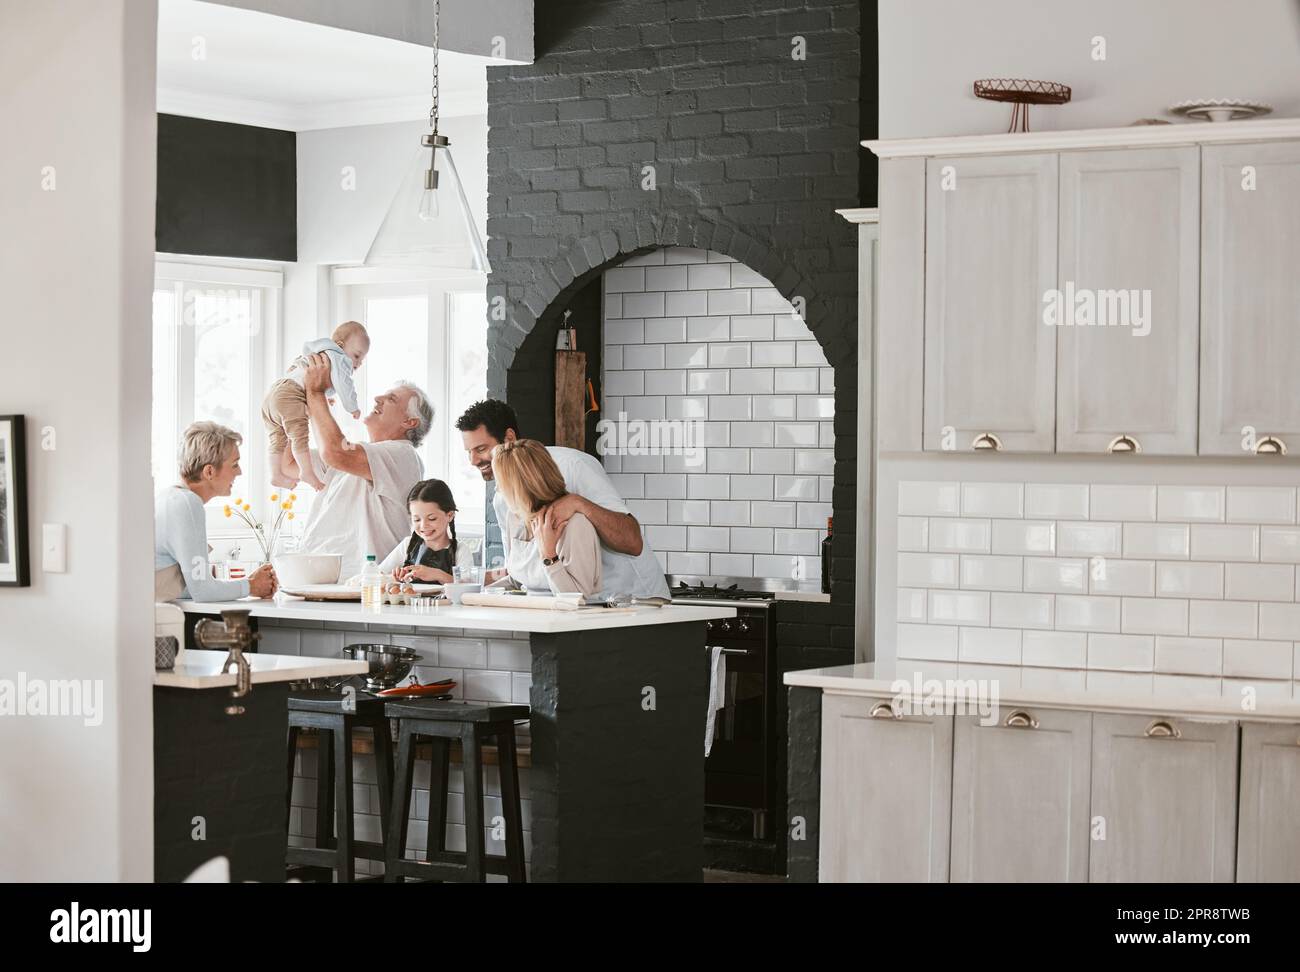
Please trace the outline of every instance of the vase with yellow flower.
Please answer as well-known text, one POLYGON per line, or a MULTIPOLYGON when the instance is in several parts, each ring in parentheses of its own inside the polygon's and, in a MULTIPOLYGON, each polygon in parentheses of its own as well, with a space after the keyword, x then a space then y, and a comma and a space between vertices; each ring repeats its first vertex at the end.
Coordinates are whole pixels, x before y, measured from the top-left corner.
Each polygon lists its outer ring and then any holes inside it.
POLYGON ((294 519, 294 505, 296 501, 296 493, 272 493, 269 497, 275 512, 269 529, 252 511, 251 505, 237 497, 231 504, 224 505, 223 512, 227 518, 237 518, 250 528, 260 549, 262 563, 269 563, 277 550, 277 546, 288 523, 294 519))

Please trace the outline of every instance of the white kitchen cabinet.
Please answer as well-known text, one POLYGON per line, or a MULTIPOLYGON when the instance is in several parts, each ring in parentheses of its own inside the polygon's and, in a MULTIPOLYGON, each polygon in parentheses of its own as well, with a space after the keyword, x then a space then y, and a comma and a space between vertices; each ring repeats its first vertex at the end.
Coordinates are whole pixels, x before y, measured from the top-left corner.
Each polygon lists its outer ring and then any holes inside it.
POLYGON ((1300 141, 1205 146, 1203 150, 1201 419, 1200 452, 1207 455, 1243 456, 1253 446, 1260 454, 1277 450, 1276 439, 1300 451, 1300 271, 1300 141))
POLYGON ((977 715, 959 715, 955 720, 951 846, 951 880, 955 882, 1083 882, 1088 880, 1089 838, 1089 795, 1092 714, 1087 712, 1002 706, 1002 720, 985 726, 977 715))
POLYGON ((930 158, 926 171, 924 398, 924 449, 966 451, 980 444, 1012 451, 1049 452, 1054 450, 1056 328, 1043 325, 1043 294, 1055 288, 1057 273, 1057 154, 930 158))
POLYGON ((1091 810, 1093 826, 1089 867, 1092 882, 1232 882, 1234 874, 1237 800, 1237 724, 1202 722, 1151 715, 1096 714, 1093 719, 1093 755, 1091 810))
POLYGON ((1239 882, 1296 882, 1300 869, 1300 726, 1247 723, 1241 726, 1241 761, 1238 846, 1236 875, 1239 882))
POLYGON ((821 882, 942 882, 947 881, 952 774, 953 716, 908 715, 895 719, 888 700, 826 694, 823 701, 821 807, 819 855, 821 882))
POLYGON ((1194 147, 1068 152, 1060 155, 1060 221, 1058 291, 1062 294, 1063 323, 1057 331, 1057 451, 1064 452, 1140 451, 1161 455, 1196 454, 1200 262, 1200 206, 1199 149, 1194 147))

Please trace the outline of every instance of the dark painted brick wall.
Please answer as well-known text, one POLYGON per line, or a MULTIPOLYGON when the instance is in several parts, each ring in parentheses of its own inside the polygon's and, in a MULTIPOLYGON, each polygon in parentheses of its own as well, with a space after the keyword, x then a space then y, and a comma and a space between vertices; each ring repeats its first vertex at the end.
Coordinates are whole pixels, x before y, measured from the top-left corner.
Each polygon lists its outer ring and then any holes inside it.
POLYGON ((537 58, 533 65, 488 69, 488 197, 489 300, 503 298, 489 335, 488 392, 515 405, 525 434, 549 441, 553 432, 553 351, 556 320, 575 293, 607 268, 635 254, 666 245, 695 246, 727 254, 766 276, 786 297, 806 300, 806 320, 836 372, 833 605, 805 605, 802 618, 779 625, 781 639, 794 644, 851 646, 856 438, 856 229, 833 211, 859 205, 861 13, 858 0, 550 0, 538 5, 537 58), (657 189, 641 189, 646 165, 654 166, 657 189), (793 59, 795 36, 804 38, 807 59, 793 59))

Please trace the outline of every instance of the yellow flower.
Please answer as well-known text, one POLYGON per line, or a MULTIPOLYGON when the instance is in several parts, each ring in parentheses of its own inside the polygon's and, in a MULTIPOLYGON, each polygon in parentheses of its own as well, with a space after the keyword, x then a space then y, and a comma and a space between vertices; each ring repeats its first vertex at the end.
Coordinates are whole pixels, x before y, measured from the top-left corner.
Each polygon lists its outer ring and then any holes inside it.
POLYGON ((228 518, 232 515, 232 511, 230 505, 224 505, 223 510, 224 515, 228 518))
POLYGON ((236 507, 243 505, 243 502, 241 498, 237 498, 233 501, 236 507))
POLYGON ((290 509, 292 504, 288 502, 285 502, 281 504, 282 509, 286 510, 290 509))
POLYGON ((294 514, 290 511, 287 515, 287 518, 291 520, 294 518, 294 514))
POLYGON ((296 494, 290 493, 289 496, 290 501, 296 501, 296 494))
POLYGON ((251 509, 251 506, 248 504, 244 504, 243 507, 244 510, 247 511, 251 509))
POLYGON ((278 493, 272 493, 270 496, 270 500, 273 502, 277 502, 279 498, 278 493))

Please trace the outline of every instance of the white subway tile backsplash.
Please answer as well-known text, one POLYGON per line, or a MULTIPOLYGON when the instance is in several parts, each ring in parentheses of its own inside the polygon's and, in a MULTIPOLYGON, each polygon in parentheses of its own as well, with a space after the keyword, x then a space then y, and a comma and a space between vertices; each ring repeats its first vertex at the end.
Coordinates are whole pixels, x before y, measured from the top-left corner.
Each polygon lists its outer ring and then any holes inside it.
POLYGON ((629 511, 638 520, 641 525, 660 525, 669 523, 668 504, 666 500, 659 499, 643 500, 627 500, 629 511))
POLYGON ((1028 592, 1075 594, 1087 594, 1088 577, 1086 561, 1077 559, 1044 558, 1026 557, 1024 561, 1024 590, 1028 592))
POLYGON ((751 310, 751 299, 749 290, 712 290, 708 291, 708 315, 749 315, 751 310))
POLYGON ((707 456, 706 467, 709 474, 749 473, 749 449, 737 448, 712 448, 705 450, 707 456))
MULTIPOLYGON (((773 476, 769 475, 731 475, 731 492, 732 498, 739 499, 762 500, 773 500, 774 496, 773 476)), ((751 469, 753 468, 751 454, 751 469)))
POLYGON ((1022 632, 1017 629, 962 627, 959 632, 959 661, 972 663, 1020 665, 1022 656, 1021 646, 1022 632))
POLYGON ((774 495, 776 499, 789 500, 816 501, 818 497, 818 482, 816 477, 807 476, 803 477, 777 475, 774 481, 774 495))
POLYGON ((704 500, 668 500, 666 504, 670 522, 681 524, 690 524, 705 525, 709 522, 710 510, 710 501, 704 500))
POLYGON ((1125 523, 1123 529, 1123 556, 1127 558, 1164 560, 1171 559, 1188 560, 1190 549, 1190 531, 1188 526, 1177 524, 1155 524, 1125 523))
POLYGON ((1189 617, 1188 634, 1195 637, 1252 639, 1258 637, 1258 605, 1254 603, 1243 603, 1219 601, 1194 601, 1189 603, 1189 617))
POLYGON ((673 419, 697 419, 702 420, 708 418, 709 396, 666 396, 665 401, 665 417, 673 419))
POLYGON ((819 425, 812 423, 800 423, 778 422, 774 424, 775 442, 778 447, 816 448, 819 440, 819 425))
POLYGON ((750 344, 743 342, 716 342, 709 345, 708 363, 710 368, 748 368, 750 364, 750 344))
MULTIPOLYGON (((661 344, 643 344, 641 345, 622 345, 616 346, 622 355, 622 368, 630 370, 637 369, 663 369, 665 365, 665 346, 661 344)), ((607 359, 604 364, 607 371, 615 370, 607 359)))
MULTIPOLYGON (((731 433, 731 444, 736 446, 747 447, 757 450, 767 449, 775 444, 774 428, 771 422, 733 422, 730 427, 731 433)), ((755 471, 772 472, 779 471, 790 472, 793 468, 793 460, 791 456, 789 469, 755 469, 755 471)))
MULTIPOLYGON (((794 453, 792 449, 778 449, 756 448, 751 450, 750 456, 752 473, 792 474, 794 470, 794 453)), ((746 444, 760 445, 762 443, 755 442, 746 444)), ((817 497, 808 497, 814 499, 817 497)))
POLYGON ((796 362, 799 367, 825 368, 828 364, 820 344, 815 341, 801 341, 796 344, 796 362))
POLYGON ((992 520, 992 552, 996 554, 1019 555, 1053 555, 1056 551, 1056 523, 1047 521, 1026 521, 992 520))
POLYGON ((1119 557, 1122 549, 1122 524, 1113 523, 1061 521, 1056 524, 1056 551, 1060 556, 1105 557, 1119 557))
POLYGON ((1260 532, 1260 558, 1263 562, 1300 564, 1300 529, 1264 526, 1260 532))
POLYGON ((1300 641, 1300 604, 1264 602, 1258 605, 1258 638, 1263 639, 1272 639, 1292 641, 1300 641))
POLYGON ((674 574, 701 575, 707 575, 711 573, 708 553, 680 552, 668 552, 668 572, 674 574))
POLYGON ((1121 630, 1126 634, 1188 635, 1188 600, 1168 598, 1146 598, 1124 597, 1122 601, 1122 611, 1121 630))
POLYGON ((1226 565, 1226 583, 1225 596, 1230 600, 1261 601, 1295 601, 1296 581, 1296 571, 1293 565, 1231 563, 1226 565))
POLYGON ((990 552, 990 524, 989 520, 935 518, 930 521, 929 534, 930 550, 966 553, 990 552))
POLYGON ((663 419, 667 417, 666 408, 666 398, 662 395, 654 395, 650 396, 629 396, 623 399, 623 407, 629 418, 645 420, 652 419, 663 419))
POLYGON ((792 319, 797 319, 794 314, 792 305, 773 288, 756 288, 752 291, 753 301, 753 309, 755 313, 771 313, 785 316, 792 319))
POLYGON ((954 588, 958 586, 959 564, 957 555, 900 552, 897 556, 897 583, 902 586, 928 588, 954 588))
POLYGON ((623 371, 619 372, 605 372, 605 389, 610 395, 631 396, 639 396, 645 394, 644 371, 623 371))
POLYGON ((732 392, 736 394, 752 394, 756 395, 771 394, 775 391, 774 373, 773 369, 761 368, 732 369, 730 383, 732 392))
POLYGON ((812 475, 824 477, 832 477, 834 470, 834 455, 832 450, 808 449, 797 449, 794 454, 794 471, 796 475, 812 475))
POLYGON ((925 622, 927 615, 927 590, 901 587, 898 589, 897 608, 897 622, 925 622))
MULTIPOLYGON (((795 512, 796 504, 789 502, 771 502, 761 501, 750 503, 750 519, 754 526, 795 527, 795 512)), ((733 495, 735 494, 734 481, 733 483, 733 495)))
POLYGON ((715 254, 699 248, 676 246, 650 251, 654 254, 661 254, 663 258, 660 262, 668 265, 719 262, 711 259, 715 254))
POLYGON ((1224 596, 1224 565, 1220 563, 1194 563, 1160 562, 1157 569, 1157 596, 1162 597, 1199 598, 1220 599, 1224 596))
POLYGON ((734 262, 730 264, 731 269, 730 286, 734 288, 770 288, 770 282, 759 273, 742 263, 734 262))
POLYGON ((1155 584, 1156 564, 1151 561, 1127 561, 1112 557, 1093 557, 1088 562, 1090 593, 1149 597, 1155 595, 1155 584))
POLYGON ((709 345, 705 343, 689 343, 687 344, 672 344, 662 345, 664 350, 662 367, 675 369, 698 368, 703 368, 707 366, 709 345))
POLYGON ((644 372, 645 380, 645 395, 684 395, 688 391, 687 375, 694 373, 683 370, 653 370, 644 372))
POLYGON ((924 551, 928 549, 928 517, 906 517, 900 516, 897 521, 897 549, 901 551, 924 551))
POLYGON ((691 499, 728 499, 730 496, 728 476, 712 474, 692 474, 687 476, 687 496, 691 499))
POLYGON ((910 624, 898 623, 897 648, 899 657, 925 659, 944 661, 956 661, 958 657, 958 628, 954 626, 910 624))
POLYGON ((605 294, 604 313, 605 320, 621 318, 623 316, 622 311, 622 296, 618 293, 605 294))
POLYGON ((902 515, 943 516, 957 516, 960 512, 960 483, 926 482, 899 483, 898 492, 898 512, 902 515))
POLYGON ((773 534, 773 553, 806 556, 817 556, 820 551, 820 535, 816 530, 806 529, 776 529, 773 534))
POLYGON ((829 396, 813 397, 800 395, 797 399, 797 417, 801 420, 829 420, 834 418, 834 398, 829 396))
MULTIPOLYGON (((644 340, 648 342, 671 343, 678 343, 686 341, 687 329, 687 318, 684 311, 676 313, 669 311, 670 316, 644 322, 644 340)), ((610 343, 606 338, 606 344, 610 343)))
POLYGON ((709 419, 716 421, 749 421, 752 417, 752 398, 748 395, 714 395, 709 397, 709 419))
POLYGON ((645 289, 652 291, 682 291, 688 288, 688 274, 685 266, 677 265, 666 265, 647 268, 645 272, 645 289))
POLYGON ((1132 522, 1155 522, 1157 510, 1157 488, 1153 485, 1132 486, 1120 485, 1093 485, 1089 489, 1089 515, 1097 519, 1132 522))
POLYGON ((1269 487, 1231 486, 1227 489, 1227 523, 1292 524, 1296 522, 1297 506, 1297 490, 1292 487, 1269 487))
POLYGON ((1022 642, 1022 664, 1029 666, 1036 666, 1070 668, 1085 668, 1087 660, 1087 634, 1080 632, 1068 632, 1037 630, 1024 630, 1022 642))
POLYGON ((724 264, 706 264, 702 263, 688 266, 688 290, 703 290, 726 289, 731 288, 731 278, 730 267, 724 264))
POLYGON ((645 291, 645 271, 642 267, 628 266, 622 266, 609 269, 603 275, 605 293, 616 293, 628 291, 645 291))
POLYGON ((756 367, 762 366, 769 367, 793 367, 796 363, 795 344, 788 342, 753 342, 751 346, 751 364, 756 367))
POLYGON ((1050 595, 1018 593, 995 592, 990 595, 990 624, 994 627, 1048 629, 1053 628, 1054 610, 1054 598, 1050 595))
POLYGON ((724 395, 728 393, 730 372, 726 370, 689 370, 684 373, 687 379, 684 391, 694 395, 724 395))
POLYGON ((1155 667, 1156 672, 1196 675, 1215 676, 1222 674, 1223 644, 1220 639, 1188 637, 1156 636, 1155 667))
MULTIPOLYGON (((1087 519, 1089 514, 1089 494, 1087 485, 1062 485, 1028 484, 1025 488, 1024 517, 1040 519, 1087 519)), ((1103 515, 1096 519, 1107 519, 1103 515)))
POLYGON ((1024 487, 1020 484, 980 483, 964 483, 961 487, 961 512, 963 516, 986 517, 1007 517, 1019 519, 1024 515, 1024 487))
POLYGON ((708 503, 709 513, 701 522, 719 526, 748 526, 750 522, 750 505, 747 501, 724 500, 715 500, 708 503))
MULTIPOLYGON (((671 473, 673 474, 648 474, 644 476, 644 498, 683 499, 687 497, 687 476, 683 474, 671 473)), ((623 496, 629 495, 624 491, 623 496)))
POLYGON ((715 575, 743 577, 754 577, 754 559, 752 555, 731 553, 726 554, 714 553, 710 557, 710 572, 715 575))
POLYGON ((776 335, 778 339, 790 339, 803 341, 814 340, 813 335, 802 318, 790 312, 790 307, 787 303, 784 312, 773 314, 776 325, 776 335))
POLYGON ((645 532, 650 545, 658 551, 680 551, 688 549, 687 527, 679 525, 646 525, 645 532))
POLYGON ((624 293, 623 298, 623 314, 628 317, 651 318, 661 318, 665 316, 665 294, 661 292, 649 292, 645 293, 624 293))
POLYGON ((1153 636, 1101 634, 1088 634, 1087 664, 1089 668, 1098 668, 1122 671, 1152 671, 1154 666, 1155 640, 1153 636))
MULTIPOLYGON (((1223 646, 1223 675, 1229 677, 1281 679, 1291 679, 1293 674, 1293 646, 1291 641, 1281 642, 1262 640, 1225 639, 1223 646)), ((1261 639, 1266 637, 1261 629, 1261 639)))
POLYGON ((1207 561, 1258 561, 1260 557, 1260 544, 1259 527, 1243 525, 1192 524, 1190 531, 1192 559, 1207 561))
POLYGON ((734 340, 755 341, 772 341, 774 336, 773 315, 738 315, 732 316, 731 327, 731 335, 734 340))
POLYGON ((701 291, 684 291, 665 293, 665 313, 671 317, 682 319, 682 337, 678 340, 685 340, 685 318, 695 316, 702 316, 707 315, 708 309, 707 292, 701 291))
POLYGON ((1111 633, 1120 633, 1121 598, 1116 597, 1104 597, 1065 595, 1057 595, 1055 599, 1055 629, 1111 633))
POLYGON ((978 555, 962 555, 960 563, 960 584, 964 588, 992 591, 1022 591, 1022 558, 1014 557, 978 555))
POLYGON ((1213 522, 1223 522, 1225 518, 1226 500, 1226 491, 1224 487, 1204 487, 1173 485, 1160 485, 1158 489, 1157 514, 1160 521, 1213 522))
POLYGON ((819 392, 819 380, 817 371, 807 368, 775 368, 773 391, 777 393, 800 394, 815 394, 819 392))
POLYGON ((800 399, 795 396, 754 396, 753 401, 754 418, 758 420, 791 421, 796 418, 796 402, 808 400, 800 399))
POLYGON ((606 345, 642 344, 645 339, 644 322, 640 319, 621 319, 607 322, 604 329, 604 337, 606 345))
POLYGON ((688 533, 687 544, 688 548, 693 551, 724 552, 730 552, 730 533, 728 528, 720 527, 691 526, 687 528, 688 533))
POLYGON ((725 316, 692 316, 687 318, 687 341, 727 341, 730 337, 730 318, 725 316))
POLYGON ((621 496, 625 499, 640 498, 645 496, 645 476, 637 474, 610 473, 610 480, 621 496))
POLYGON ((829 501, 821 502, 801 502, 797 504, 797 527, 824 530, 828 518, 832 516, 832 507, 829 501))

